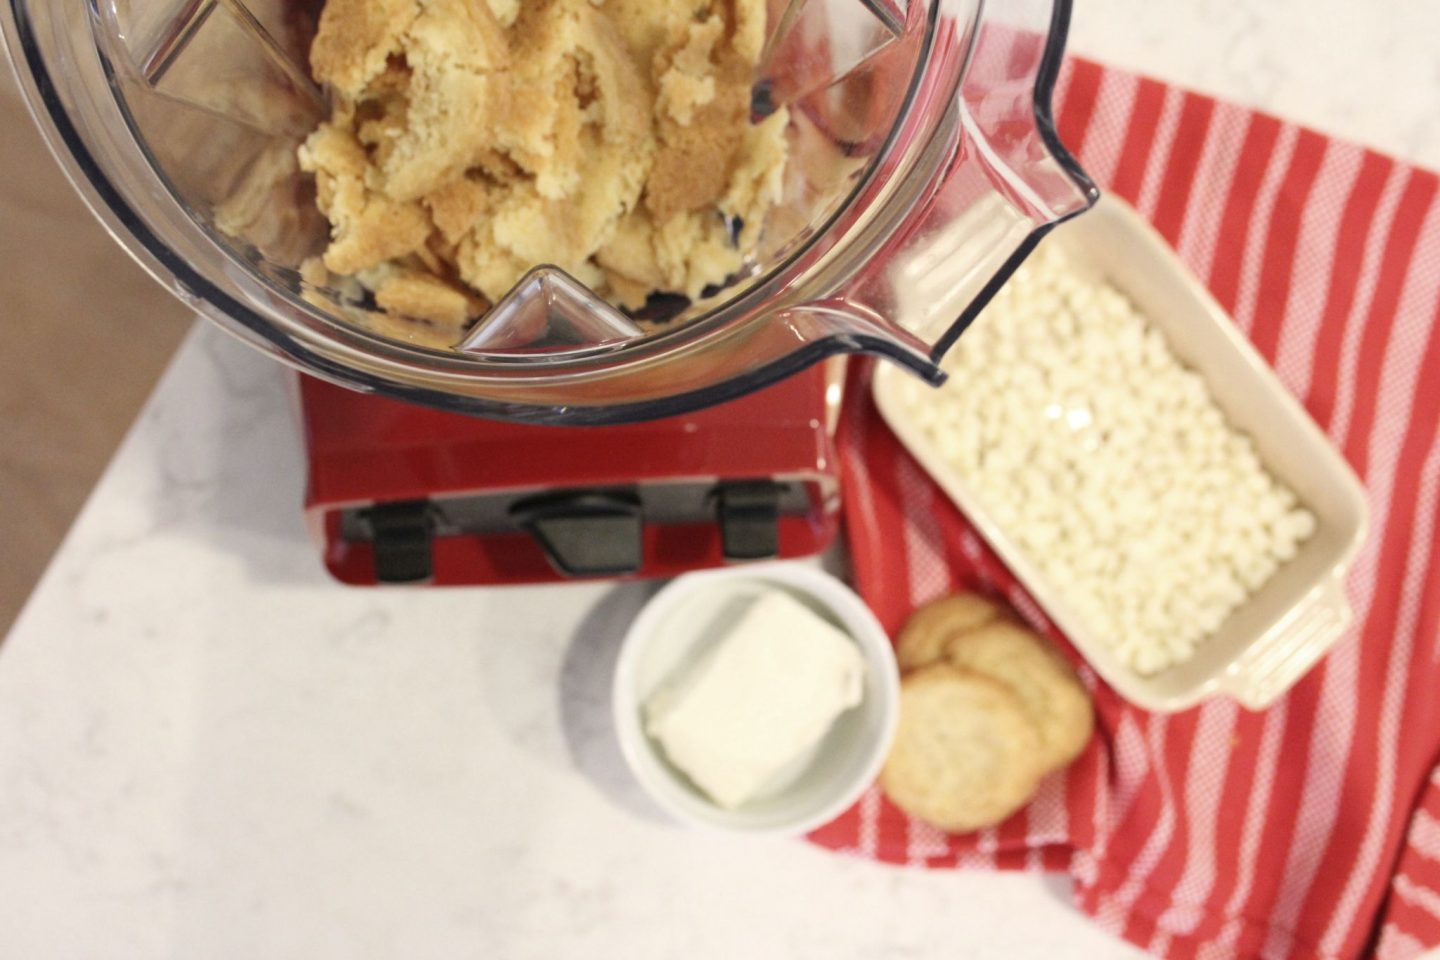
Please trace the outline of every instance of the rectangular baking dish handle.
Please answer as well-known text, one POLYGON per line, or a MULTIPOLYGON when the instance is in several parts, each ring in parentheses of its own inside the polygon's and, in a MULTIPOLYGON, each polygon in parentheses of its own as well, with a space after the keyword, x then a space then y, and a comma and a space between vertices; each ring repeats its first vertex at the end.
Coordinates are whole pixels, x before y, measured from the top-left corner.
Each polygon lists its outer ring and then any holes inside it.
POLYGON ((1247 709, 1261 710, 1269 706, 1292 686, 1323 656, 1336 644, 1352 620, 1352 611, 1344 589, 1344 571, 1338 570, 1318 585, 1281 621, 1262 639, 1243 654, 1226 672, 1220 686, 1247 709))

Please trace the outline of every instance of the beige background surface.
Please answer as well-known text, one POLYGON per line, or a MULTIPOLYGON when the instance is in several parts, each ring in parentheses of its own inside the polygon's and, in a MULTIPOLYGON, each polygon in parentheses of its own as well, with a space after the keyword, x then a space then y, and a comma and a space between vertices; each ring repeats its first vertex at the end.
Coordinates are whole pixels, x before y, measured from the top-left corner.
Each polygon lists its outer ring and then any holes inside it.
POLYGON ((0 345, 0 587, 0 635, 8 627, 189 324, 190 313, 128 258, 91 216, 51 158, 25 112, 7 64, 0 60, 0 295, 4 337, 0 345))

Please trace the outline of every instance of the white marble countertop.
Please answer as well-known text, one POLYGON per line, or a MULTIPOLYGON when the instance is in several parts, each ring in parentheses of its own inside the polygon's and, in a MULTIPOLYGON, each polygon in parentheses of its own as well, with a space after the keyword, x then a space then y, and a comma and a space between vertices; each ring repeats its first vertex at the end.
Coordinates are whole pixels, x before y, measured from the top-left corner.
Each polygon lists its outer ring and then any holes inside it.
MULTIPOLYGON (((903 870, 842 858, 794 841, 733 839, 689 832, 665 823, 628 780, 609 732, 607 686, 619 632, 648 594, 646 586, 384 591, 343 589, 326 580, 300 522, 301 460, 279 368, 204 327, 192 334, 103 479, 0 652, 0 954, 25 958, 634 957, 1128 957, 1136 953, 1073 911, 1063 878, 903 870)), ((1366 7, 1343 0, 1286 0, 1254 5, 1225 0, 1078 0, 1072 45, 1079 52, 1256 105, 1433 165, 1439 157, 1440 7, 1429 0, 1388 0, 1366 7)))

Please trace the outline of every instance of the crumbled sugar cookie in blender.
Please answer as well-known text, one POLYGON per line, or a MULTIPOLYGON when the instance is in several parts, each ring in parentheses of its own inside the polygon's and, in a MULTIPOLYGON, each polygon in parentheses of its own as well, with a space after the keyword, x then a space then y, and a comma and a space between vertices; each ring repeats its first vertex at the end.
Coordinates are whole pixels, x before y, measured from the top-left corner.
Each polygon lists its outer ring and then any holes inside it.
POLYGON ((358 279, 386 311, 428 321, 458 334, 537 264, 556 264, 615 304, 637 309, 652 292, 674 292, 693 298, 737 272, 757 243, 766 212, 778 199, 787 151, 785 110, 751 124, 750 87, 764 41, 765 0, 345 0, 327 0, 311 52, 312 73, 332 92, 333 111, 299 149, 300 165, 316 176, 318 205, 332 225, 322 264, 331 273, 358 279))

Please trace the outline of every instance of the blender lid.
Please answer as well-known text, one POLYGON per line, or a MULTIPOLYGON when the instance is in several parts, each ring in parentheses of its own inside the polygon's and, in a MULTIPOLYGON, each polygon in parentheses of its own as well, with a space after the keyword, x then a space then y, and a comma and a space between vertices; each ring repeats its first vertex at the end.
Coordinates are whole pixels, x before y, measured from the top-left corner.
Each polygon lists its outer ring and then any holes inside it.
POLYGON ((662 322, 614 309, 557 266, 538 265, 453 345, 429 343, 384 314, 358 285, 307 280, 303 266, 327 242, 328 225, 315 207, 312 180, 295 167, 295 149, 324 114, 324 99, 305 68, 315 6, 276 0, 49 0, 7 0, 0 21, 25 94, 52 149, 94 212, 142 265, 198 311, 276 357, 330 381, 441 408, 502 419, 579 424, 620 422, 668 415, 740 396, 835 353, 868 352, 888 357, 938 383, 938 359, 1050 227, 1091 207, 1099 193, 1058 141, 1049 105, 1069 18, 1069 0, 771 2, 766 47, 751 93, 756 116, 787 109, 789 150, 784 197, 767 219, 757 256, 732 282, 662 322))

